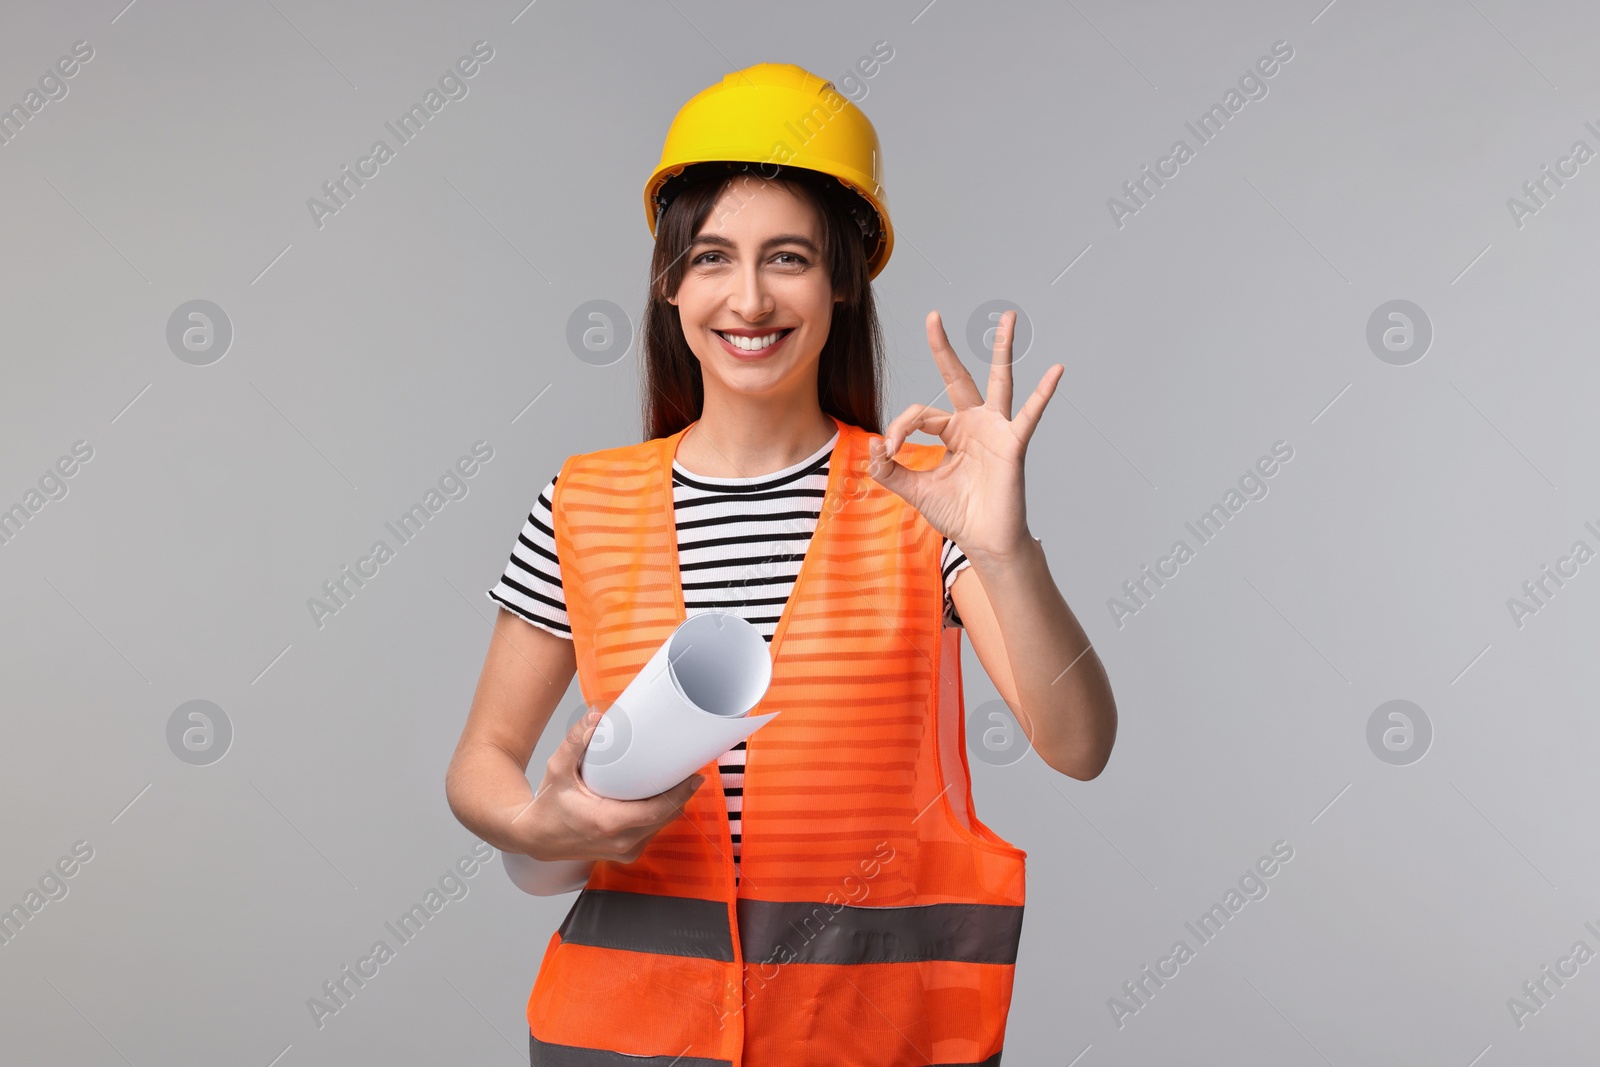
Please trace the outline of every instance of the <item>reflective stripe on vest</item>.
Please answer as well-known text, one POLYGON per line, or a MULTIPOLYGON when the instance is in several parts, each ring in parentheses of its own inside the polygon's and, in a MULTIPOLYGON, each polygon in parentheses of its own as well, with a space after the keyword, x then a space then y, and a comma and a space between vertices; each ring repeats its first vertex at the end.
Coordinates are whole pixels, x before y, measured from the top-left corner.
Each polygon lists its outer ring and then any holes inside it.
MULTIPOLYGON (((1014 906, 946 903, 906 907, 859 907, 840 903, 768 901, 740 897, 736 903, 743 958, 750 963, 782 962, 785 955, 800 963, 848 964, 945 960, 1015 964, 1022 910, 1014 906)), ((724 901, 603 890, 581 892, 559 930, 562 943, 733 961, 733 942, 724 901)))
MULTIPOLYGON (((638 1057, 601 1050, 559 1045, 542 1042, 530 1034, 530 1064, 534 1067, 730 1067, 730 1060, 658 1056, 638 1057)), ((1001 1067, 1001 1054, 997 1052, 981 1062, 929 1064, 924 1067, 1001 1067)))
MULTIPOLYGON (((530 1034, 530 1064, 534 1067, 731 1067, 729 1060, 659 1056, 636 1057, 603 1050, 579 1048, 542 1042, 530 1034)), ((997 1052, 981 1062, 928 1064, 923 1067, 1001 1067, 1001 1054, 997 1052)))
MULTIPOLYGON (((941 628, 943 597, 939 534, 909 505, 866 475, 868 433, 835 418, 839 431, 818 523, 770 644, 774 672, 767 694, 752 713, 782 712, 747 741, 740 882, 735 886, 731 835, 715 757, 699 770, 709 780, 631 863, 599 862, 546 949, 527 1007, 533 1064, 767 1067, 798 1062, 870 1064, 874 1067, 995 1067, 1002 1049, 1023 914, 1026 855, 980 822, 972 806, 962 720, 959 628, 941 628)), ((678 564, 671 466, 682 432, 640 444, 569 457, 556 480, 555 534, 583 699, 606 709, 686 614, 678 564)), ((939 464, 944 446, 907 444, 896 453, 900 464, 925 471, 939 464)))

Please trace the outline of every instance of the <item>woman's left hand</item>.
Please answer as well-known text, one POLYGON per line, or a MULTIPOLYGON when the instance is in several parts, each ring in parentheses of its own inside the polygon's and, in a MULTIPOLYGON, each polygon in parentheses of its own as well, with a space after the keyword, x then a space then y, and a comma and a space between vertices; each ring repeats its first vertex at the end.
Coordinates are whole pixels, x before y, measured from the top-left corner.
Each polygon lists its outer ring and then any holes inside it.
POLYGON ((1012 394, 1011 344, 1016 312, 1006 311, 997 330, 985 398, 949 343, 937 310, 926 318, 928 339, 955 411, 914 404, 888 425, 882 438, 873 438, 868 474, 914 507, 930 524, 971 558, 1004 558, 1025 547, 1032 538, 1026 523, 1023 465, 1026 446, 1065 368, 1059 363, 1050 367, 1014 419, 1011 414, 1012 394), (920 472, 894 462, 894 453, 914 429, 940 437, 947 449, 938 467, 920 472))

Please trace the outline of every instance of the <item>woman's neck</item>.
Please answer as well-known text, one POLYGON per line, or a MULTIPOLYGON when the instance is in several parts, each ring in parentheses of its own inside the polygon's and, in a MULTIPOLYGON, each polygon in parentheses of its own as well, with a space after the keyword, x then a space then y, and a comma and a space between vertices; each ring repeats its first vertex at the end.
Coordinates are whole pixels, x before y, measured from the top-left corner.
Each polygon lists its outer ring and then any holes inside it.
POLYGON ((818 407, 811 411, 781 419, 719 417, 715 411, 705 411, 680 439, 674 459, 689 473, 716 478, 756 477, 792 466, 820 450, 839 430, 833 420, 818 407))

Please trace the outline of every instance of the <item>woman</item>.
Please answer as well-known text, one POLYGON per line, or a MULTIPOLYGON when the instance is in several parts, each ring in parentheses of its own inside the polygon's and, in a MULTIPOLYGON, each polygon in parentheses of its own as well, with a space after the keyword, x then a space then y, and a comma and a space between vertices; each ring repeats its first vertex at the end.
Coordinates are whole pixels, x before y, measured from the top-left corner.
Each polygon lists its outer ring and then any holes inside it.
POLYGON ((646 433, 643 443, 569 457, 543 494, 492 596, 503 606, 446 788, 459 820, 501 850, 596 862, 588 883, 548 945, 528 1006, 532 1064, 769 1065, 780 1064, 999 1064, 1021 928, 1025 854, 982 824, 972 806, 963 740, 959 639, 964 625, 979 659, 1047 766, 1085 781, 1101 772, 1115 737, 1115 708, 1103 668, 1054 583, 1024 517, 1023 451, 1063 369, 1056 364, 1013 418, 1008 313, 998 334, 985 398, 959 362, 934 312, 926 330, 954 410, 914 405, 880 431, 881 348, 870 283, 893 249, 872 124, 828 83, 791 64, 758 64, 696 95, 678 114, 644 198, 656 246, 642 342, 646 433), (688 613, 733 610, 760 626, 773 654, 772 686, 754 712, 782 711, 739 748, 672 789, 643 801, 607 801, 584 788, 577 763, 604 710, 688 613), (575 673, 591 710, 571 728, 532 796, 524 773, 537 740, 575 673), (941 437, 942 446, 907 442, 915 429, 941 437))

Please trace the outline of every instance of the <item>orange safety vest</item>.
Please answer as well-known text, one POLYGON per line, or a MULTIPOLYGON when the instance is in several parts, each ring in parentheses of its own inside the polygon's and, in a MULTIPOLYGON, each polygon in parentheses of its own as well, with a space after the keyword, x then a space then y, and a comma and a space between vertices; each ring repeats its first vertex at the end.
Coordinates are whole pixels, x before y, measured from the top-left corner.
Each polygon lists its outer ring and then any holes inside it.
MULTIPOLYGON (((770 1067, 811 1064, 881 1067, 996 1067, 1000 1062, 1023 916, 1026 855, 976 818, 965 752, 959 628, 942 628, 941 536, 914 508, 867 476, 869 433, 836 418, 839 430, 819 520, 772 641, 772 683, 753 713, 783 712, 747 740, 739 883, 716 758, 699 770, 709 780, 631 863, 600 861, 548 945, 528 1002, 531 1064, 634 1067, 770 1067)), ((665 438, 568 457, 557 478, 553 525, 582 694, 591 706, 607 708, 686 615, 677 555, 671 468, 682 431, 665 438)), ((906 443, 895 458, 910 469, 936 467, 945 446, 906 443)))

